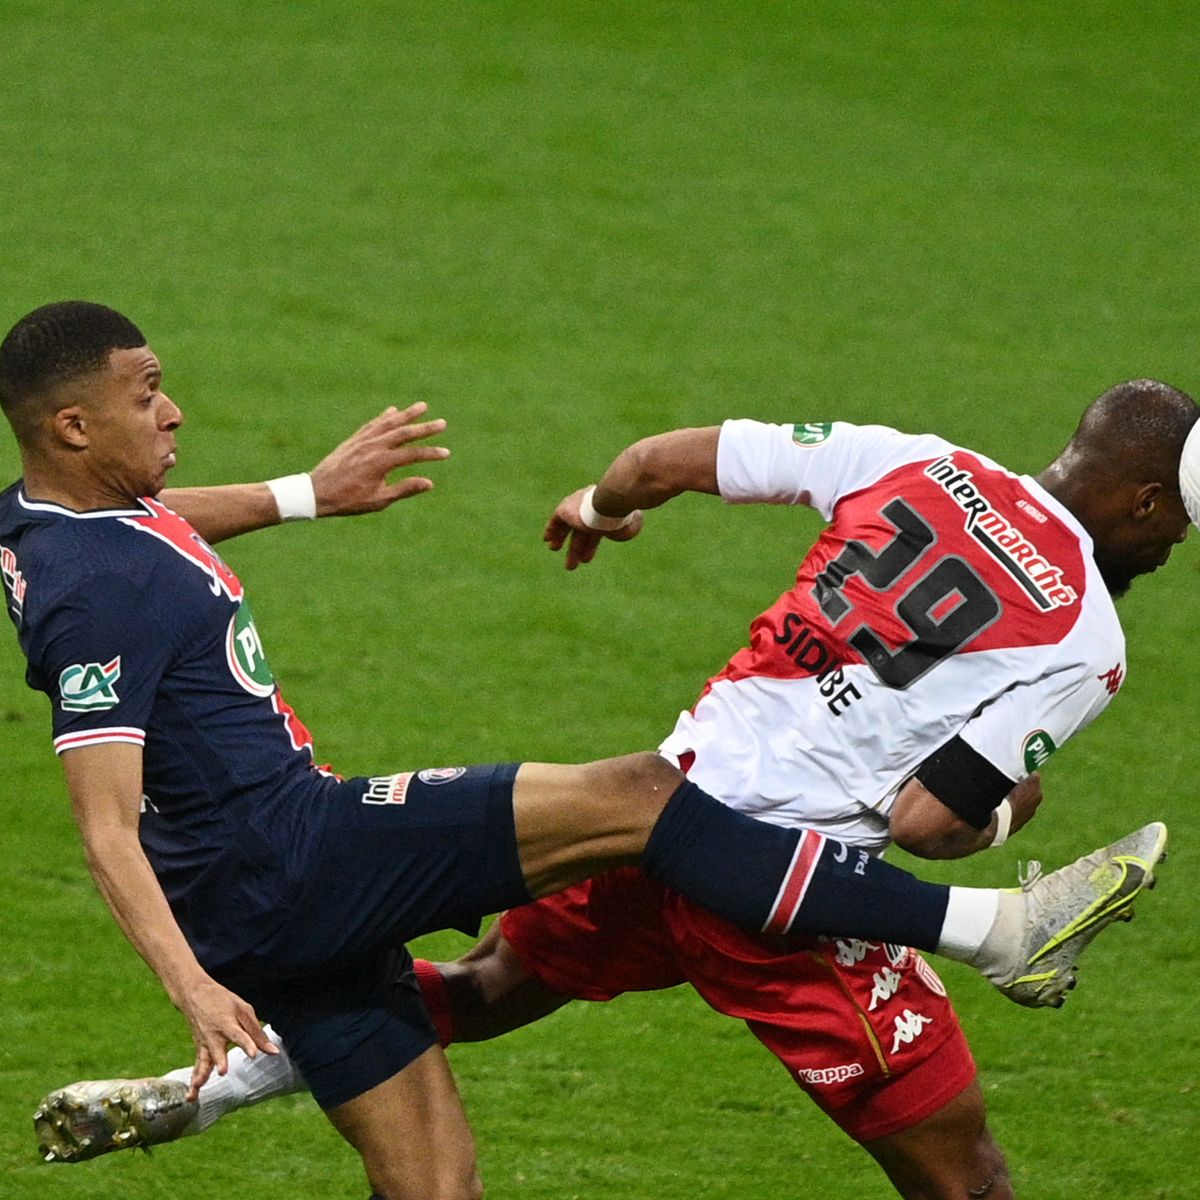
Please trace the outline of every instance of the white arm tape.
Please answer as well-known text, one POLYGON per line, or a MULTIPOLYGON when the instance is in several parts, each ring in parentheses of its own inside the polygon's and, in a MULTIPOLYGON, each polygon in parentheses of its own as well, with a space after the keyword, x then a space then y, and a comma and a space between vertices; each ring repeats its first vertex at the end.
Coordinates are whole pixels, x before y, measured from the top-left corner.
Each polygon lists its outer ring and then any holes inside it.
POLYGON ((997 825, 995 834, 990 844, 993 847, 998 847, 1004 844, 1008 838, 1012 820, 1012 807, 1010 802, 1006 797, 996 809, 997 825))
POLYGON ((592 498, 596 488, 592 485, 586 489, 580 503, 580 516, 583 523, 593 530, 604 532, 610 532, 624 528, 631 524, 638 514, 638 509, 622 517, 611 517, 598 513, 593 506, 592 498))
POLYGON ((281 521, 306 520, 315 519, 317 515, 315 494, 310 474, 302 473, 267 481, 267 485, 274 497, 281 521))

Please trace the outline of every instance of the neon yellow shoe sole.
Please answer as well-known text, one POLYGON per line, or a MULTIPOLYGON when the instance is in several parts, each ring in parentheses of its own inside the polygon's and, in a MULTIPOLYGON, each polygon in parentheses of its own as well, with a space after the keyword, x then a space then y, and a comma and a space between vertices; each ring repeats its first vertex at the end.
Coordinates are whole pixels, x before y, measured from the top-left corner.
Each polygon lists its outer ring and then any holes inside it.
POLYGON ((1022 888, 1027 900, 1026 927, 1018 964, 1006 979, 993 980, 1008 997, 1021 1005, 1060 1007, 1076 981, 1076 966, 1081 953, 1097 934, 1114 921, 1132 919, 1134 901, 1143 890, 1154 887, 1156 867, 1166 858, 1167 829, 1161 822, 1152 822, 1122 839, 1048 875, 1041 875, 1039 864, 1032 863, 1022 888))

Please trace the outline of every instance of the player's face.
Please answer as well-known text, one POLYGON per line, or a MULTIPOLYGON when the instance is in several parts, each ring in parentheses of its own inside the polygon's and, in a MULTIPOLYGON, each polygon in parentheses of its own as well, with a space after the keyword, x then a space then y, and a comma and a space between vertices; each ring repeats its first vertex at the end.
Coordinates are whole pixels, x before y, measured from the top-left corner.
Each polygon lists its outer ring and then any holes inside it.
POLYGON ((1164 490, 1156 496, 1152 507, 1133 527, 1133 531, 1118 555, 1114 555, 1114 570, 1105 573, 1109 588, 1116 596, 1126 592, 1135 577, 1155 571, 1167 562, 1174 547, 1186 539, 1190 526, 1190 521, 1179 492, 1164 490))
POLYGON ((1160 495, 1153 511, 1148 519, 1144 542, 1144 568, 1139 573, 1155 570, 1166 563, 1175 545, 1181 544, 1186 538, 1191 524, 1181 495, 1176 491, 1164 491, 1160 495))
POLYGON ((161 389, 162 375, 160 363, 148 346, 112 351, 107 365, 88 381, 88 398, 81 406, 87 445, 88 469, 104 494, 121 503, 137 497, 157 494, 164 487, 168 471, 175 465, 176 452, 175 431, 183 420, 181 411, 161 389))

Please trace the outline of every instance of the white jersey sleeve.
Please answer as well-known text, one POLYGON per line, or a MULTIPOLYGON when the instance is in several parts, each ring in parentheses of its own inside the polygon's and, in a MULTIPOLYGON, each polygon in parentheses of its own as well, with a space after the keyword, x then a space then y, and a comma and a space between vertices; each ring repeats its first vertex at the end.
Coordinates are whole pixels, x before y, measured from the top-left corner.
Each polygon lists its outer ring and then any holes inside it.
POLYGON ((1101 715, 1117 691, 1124 678, 1124 642, 1086 618, 1059 649, 1059 658, 1041 678, 1023 680, 989 703, 964 725, 958 736, 1007 777, 1018 782, 1040 768, 1055 750, 1101 715), (1082 646, 1089 632, 1096 637, 1091 646, 1082 646), (1086 650, 1084 654, 1070 654, 1072 647, 1086 650))
POLYGON ((934 436, 914 437, 880 425, 855 425, 848 422, 773 424, 747 419, 724 421, 718 442, 717 475, 719 494, 729 503, 804 504, 816 509, 829 521, 838 498, 872 484, 898 466, 924 454, 934 458, 949 448, 949 444, 934 436))

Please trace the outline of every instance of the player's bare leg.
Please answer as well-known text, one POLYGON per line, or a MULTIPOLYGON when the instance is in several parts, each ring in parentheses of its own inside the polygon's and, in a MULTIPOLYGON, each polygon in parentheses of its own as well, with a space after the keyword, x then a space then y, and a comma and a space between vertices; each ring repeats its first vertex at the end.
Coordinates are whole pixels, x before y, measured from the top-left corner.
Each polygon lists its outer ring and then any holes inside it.
POLYGON ((987 1127, 984 1100, 978 1081, 973 1081, 962 1093, 929 1117, 904 1131, 862 1144, 879 1163, 900 1195, 908 1200, 1013 1200, 1014 1193, 1004 1156, 987 1127))
MULTIPOLYGON (((445 985, 449 1011, 444 1016, 452 1022, 453 1042, 476 1042, 490 1040, 541 1019, 569 1002, 571 997, 551 990, 528 971, 502 933, 498 922, 493 924, 481 940, 456 961, 433 964, 445 985)), ((436 1012, 422 977, 423 994, 435 1022, 444 1014, 436 1012)))
POLYGON ((657 820, 684 776, 656 753, 641 753, 579 765, 524 763, 518 772, 513 787, 514 818, 523 874, 531 895, 539 899, 600 871, 637 862, 657 820))
POLYGON ((354 1099, 327 1111, 330 1121, 362 1157, 371 1188, 380 1200, 478 1200, 484 1194, 476 1165, 475 1146, 463 1106, 443 1051, 435 1045, 397 1074, 354 1099))

